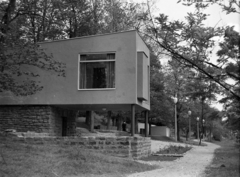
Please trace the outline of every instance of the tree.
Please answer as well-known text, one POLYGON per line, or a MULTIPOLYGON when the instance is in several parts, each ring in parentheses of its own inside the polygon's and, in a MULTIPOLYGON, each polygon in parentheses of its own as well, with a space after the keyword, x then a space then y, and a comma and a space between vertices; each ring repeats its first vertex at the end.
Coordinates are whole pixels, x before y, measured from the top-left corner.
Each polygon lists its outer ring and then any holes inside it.
POLYGON ((176 60, 173 59, 168 62, 168 66, 165 66, 165 69, 162 70, 166 73, 164 80, 165 84, 165 88, 167 95, 168 95, 173 98, 173 97, 177 97, 178 101, 176 107, 177 105, 177 132, 178 142, 180 139, 180 130, 184 132, 187 132, 186 126, 188 121, 187 120, 188 116, 187 113, 190 107, 190 99, 188 95, 189 94, 189 90, 187 90, 187 83, 191 82, 191 77, 194 73, 188 68, 183 66, 184 65, 180 63, 176 60))
POLYGON ((155 18, 149 13, 145 19, 147 27, 140 32, 144 35, 148 36, 149 40, 153 41, 155 46, 156 45, 163 49, 163 53, 177 60, 185 66, 193 69, 201 73, 219 85, 234 96, 235 98, 239 100, 240 96, 238 92, 236 92, 234 88, 237 87, 233 84, 230 84, 225 80, 229 77, 226 73, 226 67, 229 63, 229 60, 223 65, 220 61, 216 64, 210 60, 212 56, 212 50, 216 43, 215 38, 220 37, 226 33, 227 29, 220 27, 209 27, 204 25, 204 21, 208 15, 203 13, 201 8, 197 7, 196 11, 193 13, 189 13, 186 17, 186 21, 182 21, 178 20, 174 21, 170 21, 166 15, 162 14, 155 18), (213 68, 210 70, 215 72, 209 72, 209 68, 213 68), (208 67, 201 67, 205 65, 208 67))
POLYGON ((114 32, 127 30, 137 28, 138 23, 137 19, 138 17, 142 12, 140 11, 140 7, 138 4, 128 3, 127 2, 123 3, 122 1, 118 0, 106 0, 106 4, 105 7, 107 14, 105 17, 105 24, 107 25, 104 29, 108 32, 114 32))
POLYGON ((207 113, 206 118, 206 122, 205 126, 206 128, 209 132, 209 137, 208 135, 210 142, 212 139, 212 134, 215 128, 215 124, 217 124, 214 122, 218 122, 221 121, 222 117, 221 115, 222 113, 216 109, 212 108, 210 108, 207 113))
POLYGON ((53 72, 60 76, 65 76, 65 64, 53 60, 51 56, 47 55, 37 44, 28 39, 24 39, 22 35, 21 29, 22 27, 21 23, 24 17, 29 14, 33 15, 33 11, 28 11, 21 6, 16 0, 11 0, 8 2, 4 2, 0 3, 1 10, 0 15, 1 22, 0 23, 0 92, 4 92, 9 91, 17 95, 25 96, 33 94, 39 91, 43 88, 40 84, 37 78, 41 76, 33 70, 26 70, 27 67, 30 66, 53 72))
POLYGON ((149 117, 150 117, 151 121, 151 123, 160 124, 162 125, 171 126, 172 122, 171 118, 173 118, 173 109, 172 102, 171 98, 167 95, 165 91, 164 76, 163 72, 161 70, 161 65, 159 61, 157 56, 152 53, 151 52, 150 59, 150 93, 151 109, 149 117))
MULTIPOLYGON (((217 53, 218 58, 218 63, 223 66, 225 76, 223 78, 227 81, 231 81, 235 86, 231 89, 238 95, 240 95, 240 58, 239 54, 240 44, 240 36, 238 32, 234 31, 233 26, 231 27, 226 27, 223 35, 224 39, 223 41, 219 43, 220 48, 217 53)), ((225 104, 225 112, 227 119, 228 117, 227 123, 227 127, 233 130, 240 130, 240 110, 239 112, 240 102, 239 98, 232 94, 225 93, 225 97, 220 102, 225 104)), ((189 6, 194 4, 196 8, 197 7, 204 9, 211 5, 216 4, 220 6, 224 12, 228 13, 226 14, 235 13, 240 14, 240 2, 236 0, 229 0, 228 2, 221 0, 214 0, 216 1, 208 0, 202 0, 198 1, 194 0, 188 1, 184 0, 185 5, 189 6)))
POLYGON ((240 10, 239 12, 240 6, 240 2, 236 0, 232 0, 226 1, 222 0, 179 0, 178 3, 181 3, 179 2, 183 1, 183 4, 189 6, 195 4, 195 7, 198 8, 206 8, 210 5, 216 4, 220 6, 221 7, 223 11, 227 12, 227 14, 232 13, 239 13, 240 15, 240 10))

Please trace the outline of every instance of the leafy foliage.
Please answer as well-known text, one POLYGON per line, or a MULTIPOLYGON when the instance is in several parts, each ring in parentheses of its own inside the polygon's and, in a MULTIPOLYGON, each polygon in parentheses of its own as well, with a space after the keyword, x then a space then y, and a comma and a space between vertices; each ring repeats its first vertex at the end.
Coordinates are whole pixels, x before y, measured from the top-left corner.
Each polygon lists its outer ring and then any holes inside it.
POLYGON ((40 69, 52 72, 59 76, 65 76, 65 64, 54 60, 52 56, 45 54, 43 50, 40 49, 37 43, 42 41, 69 38, 96 34, 100 33, 113 32, 130 29, 139 24, 134 21, 137 17, 139 6, 131 3, 123 3, 118 0, 93 1, 91 0, 76 1, 68 0, 59 1, 43 0, 24 1, 20 0, 9 0, 0 3, 0 74, 0 92, 9 91, 17 95, 25 96, 33 94, 43 89, 38 78, 42 77, 36 72, 40 69))
POLYGON ((141 30, 141 33, 148 37, 153 43, 153 45, 157 45, 164 50, 160 52, 177 60, 185 66, 191 68, 193 71, 201 73, 210 80, 218 84, 219 85, 238 99, 240 98, 239 93, 234 90, 235 86, 234 84, 229 84, 227 81, 228 76, 225 68, 231 62, 228 59, 224 64, 219 61, 217 64, 211 61, 212 53, 213 48, 216 46, 216 39, 229 32, 229 28, 225 29, 224 27, 211 27, 204 25, 204 22, 207 18, 207 14, 203 13, 202 8, 197 7, 195 13, 188 13, 185 21, 176 20, 171 22, 166 15, 162 14, 155 18, 150 15, 146 16, 145 20, 147 25, 145 29, 141 30))
POLYGON ((151 122, 157 124, 159 124, 171 126, 172 122, 173 114, 173 105, 171 99, 166 93, 165 91, 164 76, 163 72, 160 70, 161 66, 157 56, 152 53, 151 52, 150 61, 150 91, 151 111, 149 117, 151 118, 151 122))
POLYGON ((183 4, 189 6, 194 4, 196 8, 206 8, 210 5, 217 4, 222 8, 223 12, 224 10, 227 14, 232 13, 239 13, 240 15, 239 7, 240 9, 240 2, 236 0, 232 0, 226 1, 222 0, 179 0, 178 3, 182 2, 183 1, 183 4))
POLYGON ((16 95, 31 95, 41 90, 40 76, 38 72, 39 69, 54 73, 59 76, 65 76, 65 64, 53 60, 52 56, 46 54, 39 47, 37 43, 42 41, 62 39, 120 31, 132 29, 137 29, 153 51, 150 57, 151 105, 150 119, 155 123, 173 126, 174 120, 174 104, 172 98, 177 95, 178 99, 177 107, 178 115, 178 125, 180 130, 185 131, 188 123, 188 116, 187 111, 191 108, 193 117, 201 116, 201 118, 208 118, 212 112, 208 105, 214 99, 216 93, 222 93, 227 96, 222 101, 225 105, 229 128, 237 129, 239 124, 240 73, 239 52, 239 46, 240 37, 238 32, 234 31, 233 27, 208 27, 204 23, 208 16, 203 10, 212 4, 217 4, 221 6, 223 10, 229 13, 239 13, 238 8, 239 4, 236 0, 232 0, 224 4, 222 0, 179 0, 186 5, 195 5, 196 11, 187 15, 185 21, 178 20, 172 21, 164 14, 154 17, 148 9, 149 5, 129 3, 118 0, 64 0, 60 1, 44 0, 10 0, 1 2, 0 3, 0 92, 10 91, 16 95), (216 54, 218 58, 217 62, 211 62, 213 48, 219 45, 220 49, 216 54), (167 67, 160 64, 159 60, 168 57, 171 59, 167 67), (222 38, 218 44, 216 38, 222 38), (228 83, 229 79, 233 80, 233 83, 228 83), (219 85, 224 88, 220 90, 219 85))
POLYGON ((0 88, 0 92, 10 91, 16 95, 26 96, 27 95, 31 95, 43 89, 38 79, 34 79, 40 77, 38 73, 34 70, 37 68, 56 73, 60 76, 65 76, 65 64, 53 60, 51 56, 46 54, 36 43, 32 43, 30 39, 25 39, 22 31, 23 25, 23 16, 28 15, 33 15, 31 11, 27 11, 24 6, 17 7, 19 2, 12 0, 7 4, 4 2, 0 3, 1 7, 0 19, 2 19, 0 25, 0 88), (30 69, 29 66, 34 67, 30 69))

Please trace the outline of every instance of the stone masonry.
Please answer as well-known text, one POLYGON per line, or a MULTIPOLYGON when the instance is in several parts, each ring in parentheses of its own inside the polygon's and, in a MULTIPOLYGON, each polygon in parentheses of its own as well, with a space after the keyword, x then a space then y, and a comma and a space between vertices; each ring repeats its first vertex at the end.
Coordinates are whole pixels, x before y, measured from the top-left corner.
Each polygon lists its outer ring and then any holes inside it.
POLYGON ((46 133, 51 136, 62 136, 62 117, 66 117, 67 122, 67 126, 66 135, 69 136, 74 135, 76 131, 76 122, 75 124, 76 111, 67 110, 60 108, 52 106, 27 106, 0 106, 0 131, 4 131, 8 129, 13 129, 19 132, 29 132, 46 133))
POLYGON ((44 144, 55 146, 76 146, 80 148, 81 149, 86 149, 90 151, 94 151, 115 156, 136 159, 140 159, 140 158, 149 156, 151 153, 151 139, 148 137, 131 137, 127 136, 117 137, 77 137, 71 136, 73 137, 43 137, 45 138, 37 137, 11 137, 15 140, 13 141, 18 141, 24 143, 35 144, 39 145, 44 144))
POLYGON ((76 136, 76 123, 75 118, 77 114, 77 111, 68 110, 53 106, 0 106, 0 133, 8 129, 13 129, 17 131, 16 135, 23 135, 19 137, 12 137, 15 141, 19 141, 24 143, 37 144, 39 145, 44 144, 56 146, 57 145, 65 145, 76 146, 82 149, 87 149, 91 151, 95 151, 120 157, 125 157, 129 158, 138 159, 144 157, 149 156, 151 152, 151 142, 150 138, 144 137, 115 136, 111 137, 97 136, 96 137, 90 136, 84 136, 80 137, 76 136), (66 137, 62 137, 63 121, 63 117, 67 121, 66 125, 66 137))

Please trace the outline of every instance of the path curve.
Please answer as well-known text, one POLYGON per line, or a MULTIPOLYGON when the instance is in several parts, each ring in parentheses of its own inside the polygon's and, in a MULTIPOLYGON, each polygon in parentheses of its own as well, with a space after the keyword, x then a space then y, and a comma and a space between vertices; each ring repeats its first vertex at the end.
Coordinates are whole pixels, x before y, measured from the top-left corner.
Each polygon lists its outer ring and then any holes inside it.
MULTIPOLYGON (((208 145, 206 146, 193 146, 193 148, 189 151, 181 158, 177 160, 168 162, 168 161, 151 162, 147 162, 139 161, 143 163, 148 163, 152 164, 159 165, 159 168, 155 170, 151 171, 144 172, 131 174, 132 175, 128 175, 128 177, 160 177, 158 176, 165 177, 201 177, 205 176, 204 173, 205 168, 209 165, 210 165, 212 160, 214 156, 214 151, 215 149, 221 147, 215 144, 204 142, 208 145)), ((152 146, 153 144, 152 150, 157 148, 158 146, 162 147, 165 142, 163 142, 157 141, 159 142, 153 141, 152 146)))

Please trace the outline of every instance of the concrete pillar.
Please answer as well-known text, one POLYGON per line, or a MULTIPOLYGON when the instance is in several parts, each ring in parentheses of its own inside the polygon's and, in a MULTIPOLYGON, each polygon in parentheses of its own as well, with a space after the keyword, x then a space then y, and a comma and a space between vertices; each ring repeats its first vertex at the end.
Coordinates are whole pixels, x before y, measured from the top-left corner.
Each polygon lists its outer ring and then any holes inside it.
POLYGON ((115 126, 115 120, 114 116, 112 117, 111 118, 112 122, 112 126, 115 126))
POLYGON ((115 116, 113 119, 113 126, 117 126, 117 121, 115 116))
POLYGON ((139 114, 135 114, 135 133, 138 134, 138 122, 139 114))
POLYGON ((122 115, 119 114, 117 117, 118 119, 118 130, 121 131, 122 131, 122 127, 123 119, 122 115))
POLYGON ((108 114, 107 121, 108 119, 107 124, 107 129, 109 130, 110 129, 111 117, 111 111, 108 111, 108 114))
POLYGON ((89 111, 90 113, 90 132, 93 132, 94 130, 94 116, 93 111, 89 111))
POLYGON ((148 117, 149 111, 145 111, 145 137, 148 137, 148 117))
POLYGON ((151 135, 151 122, 149 122, 149 135, 151 135))
POLYGON ((133 103, 131 106, 131 116, 132 114, 131 119, 131 136, 134 136, 135 124, 135 106, 133 103))
POLYGON ((86 111, 86 115, 85 124, 90 125, 90 111, 86 111))

